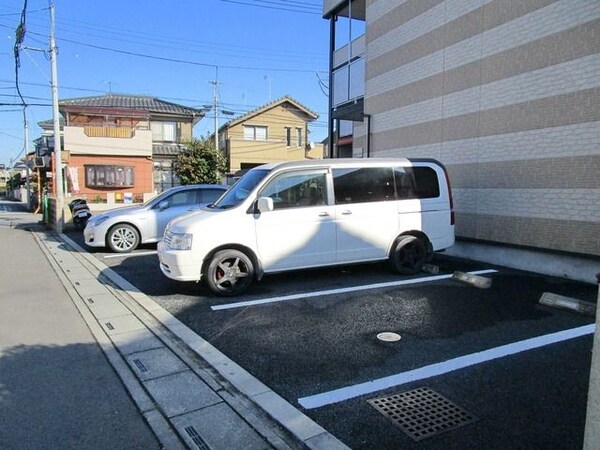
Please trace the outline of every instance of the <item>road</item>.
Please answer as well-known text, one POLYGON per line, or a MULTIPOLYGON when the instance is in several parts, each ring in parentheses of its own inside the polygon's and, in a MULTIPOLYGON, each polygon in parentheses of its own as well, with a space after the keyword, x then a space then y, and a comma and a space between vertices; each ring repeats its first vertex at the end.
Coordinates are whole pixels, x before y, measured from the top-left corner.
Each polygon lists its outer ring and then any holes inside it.
MULTIPOLYGON (((89 249, 94 255, 249 372, 352 448, 376 449, 543 448, 577 449, 582 447, 592 343, 593 318, 539 305, 540 296, 546 291, 594 302, 598 293, 596 286, 439 256, 433 262, 439 266, 439 276, 422 273, 408 278, 392 274, 384 263, 314 270, 268 276, 244 295, 233 298, 214 297, 202 284, 174 282, 161 275, 153 246, 145 246, 124 257, 89 249), (424 388, 436 409, 443 428, 459 417, 456 428, 437 435, 432 412, 416 418, 417 408, 407 406, 405 393, 424 388), (480 289, 445 277, 456 271, 493 271, 483 275, 492 279, 491 289, 480 289), (400 405, 402 427, 373 407, 373 399, 382 399, 393 408, 400 405), (400 335, 400 341, 386 343, 376 338, 382 331, 400 335), (421 441, 410 437, 411 420, 424 428, 421 441), (461 409, 445 409, 437 393, 461 409)), ((83 245, 80 233, 72 232, 69 237, 83 245)))

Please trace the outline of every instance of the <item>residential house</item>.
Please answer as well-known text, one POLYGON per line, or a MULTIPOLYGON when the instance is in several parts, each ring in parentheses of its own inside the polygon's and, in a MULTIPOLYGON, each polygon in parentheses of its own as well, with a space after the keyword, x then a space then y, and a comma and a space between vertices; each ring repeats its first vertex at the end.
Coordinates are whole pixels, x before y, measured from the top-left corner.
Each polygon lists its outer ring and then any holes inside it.
POLYGON ((323 146, 319 143, 311 143, 309 136, 308 124, 319 116, 289 96, 285 96, 279 99, 251 111, 235 119, 228 122, 219 129, 219 148, 227 157, 231 174, 263 164, 276 161, 315 159, 323 157, 323 146))
POLYGON ((203 111, 147 96, 109 94, 101 96, 67 99, 59 101, 59 109, 64 119, 63 134, 63 158, 66 164, 65 178, 68 182, 68 194, 86 197, 89 201, 114 202, 140 201, 178 183, 172 172, 172 161, 181 148, 180 143, 193 137, 192 128, 204 115, 203 111))
POLYGON ((330 22, 331 79, 329 129, 331 157, 431 157, 439 159, 448 169, 453 186, 456 216, 457 248, 493 249, 496 244, 515 250, 523 249, 551 260, 564 256, 587 259, 600 256, 600 176, 600 77, 597 70, 600 56, 599 11, 598 0, 525 2, 435 0, 437 1, 323 0, 323 14, 330 22))

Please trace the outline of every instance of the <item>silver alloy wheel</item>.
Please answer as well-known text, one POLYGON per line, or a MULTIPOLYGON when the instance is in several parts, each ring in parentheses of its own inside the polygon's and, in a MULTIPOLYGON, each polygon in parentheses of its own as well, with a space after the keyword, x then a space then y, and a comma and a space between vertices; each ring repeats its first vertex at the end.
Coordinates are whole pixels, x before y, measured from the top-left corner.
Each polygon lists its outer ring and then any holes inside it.
POLYGON ((138 245, 139 241, 139 236, 137 230, 128 224, 119 224, 109 230, 108 241, 108 245, 113 252, 122 253, 133 251, 138 245))

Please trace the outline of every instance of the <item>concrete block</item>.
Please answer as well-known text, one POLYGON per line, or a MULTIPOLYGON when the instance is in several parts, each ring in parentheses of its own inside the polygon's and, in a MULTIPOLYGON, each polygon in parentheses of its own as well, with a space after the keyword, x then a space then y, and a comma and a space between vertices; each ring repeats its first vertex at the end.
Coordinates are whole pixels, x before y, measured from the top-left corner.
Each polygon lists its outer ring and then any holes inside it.
POLYGON ((184 371, 188 368, 179 358, 166 347, 162 347, 128 355, 126 359, 133 370, 141 380, 149 380, 184 371))
POLYGON ((574 311, 588 316, 595 317, 597 305, 593 303, 548 292, 544 292, 539 301, 540 304, 547 306, 574 311))
POLYGON ((163 347, 163 343, 150 331, 146 329, 112 335, 110 337, 112 341, 122 355, 129 355, 135 353, 142 352, 163 347))
POLYGON ((215 393, 192 372, 187 371, 143 382, 152 397, 168 417, 173 417, 199 410, 218 403, 222 402, 222 399, 215 393))
POLYGON ((272 448, 269 444, 226 404, 220 403, 197 411, 174 418, 172 421, 180 435, 191 448, 230 449, 263 449, 272 448))
POLYGON ((492 284, 492 280, 489 278, 457 271, 453 273, 452 279, 461 282, 481 289, 485 289, 490 288, 492 284))

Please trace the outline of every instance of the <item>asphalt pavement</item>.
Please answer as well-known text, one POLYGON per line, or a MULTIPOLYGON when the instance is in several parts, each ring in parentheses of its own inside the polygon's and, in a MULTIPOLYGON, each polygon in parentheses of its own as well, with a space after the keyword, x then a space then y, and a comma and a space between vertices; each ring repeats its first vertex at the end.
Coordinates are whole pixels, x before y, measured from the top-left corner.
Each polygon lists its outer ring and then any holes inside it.
POLYGON ((32 231, 44 231, 38 223, 42 216, 27 213, 21 203, 1 202, 0 215, 0 244, 2 263, 0 274, 0 449, 31 449, 50 448, 73 449, 126 449, 133 448, 158 449, 162 447, 153 430, 138 409, 92 334, 46 256, 38 244, 32 231))
POLYGON ((0 247, 4 253, 0 277, 0 448, 121 449, 269 449, 347 449, 345 445, 194 333, 188 332, 182 324, 122 278, 88 254, 64 234, 57 234, 40 223, 41 216, 27 213, 22 204, 0 200, 0 247))
MULTIPOLYGON (((302 408, 307 394, 327 391, 352 381, 387 376, 389 365, 408 371, 469 351, 472 356, 495 342, 501 349, 518 339, 569 329, 589 328, 591 320, 537 307, 538 290, 550 289, 591 296, 592 288, 505 271, 493 275, 495 288, 484 293, 446 283, 374 293, 359 290, 341 302, 334 296, 329 300, 302 299, 285 308, 276 302, 254 311, 249 305, 273 291, 296 285, 293 275, 282 275, 262 284, 237 307, 219 298, 203 298, 197 286, 174 286, 159 276, 153 255, 125 258, 111 268, 77 242, 78 234, 56 234, 38 223, 42 216, 27 213, 22 204, 0 201, 0 243, 4 258, 0 275, 0 448, 123 448, 215 448, 311 448, 315 449, 378 448, 526 448, 536 442, 546 448, 580 448, 591 346, 590 331, 582 338, 506 360, 500 365, 483 365, 430 380, 428 386, 458 402, 475 416, 462 431, 432 438, 428 441, 413 441, 374 412, 363 396, 327 406, 302 408), (400 319, 409 321, 401 327, 403 348, 395 349, 393 344, 374 347, 369 337, 382 319, 397 327, 400 319), (418 321, 411 320, 409 307, 432 312, 418 321), (531 419, 531 405, 545 405, 537 421, 531 419), (328 342, 340 345, 322 346, 318 323, 322 322, 328 342), (287 347, 305 349, 294 357, 287 347), (312 373, 318 378, 309 383, 302 377, 312 373), (378 363, 381 351, 386 353, 388 362, 378 363), (569 354, 569 363, 556 366, 569 354), (266 348, 268 336, 276 345, 266 348), (338 360, 329 351, 339 349, 338 360), (265 335, 267 321, 274 324, 265 335), (350 322, 341 321, 344 310, 350 322), (347 370, 327 370, 333 366, 347 370)), ((320 278, 330 287, 332 274, 343 286, 357 284, 364 271, 369 282, 396 281, 375 266, 356 273, 343 267, 340 272, 317 271, 303 285, 319 284, 320 278)), ((475 269, 467 265, 458 270, 475 269)))

